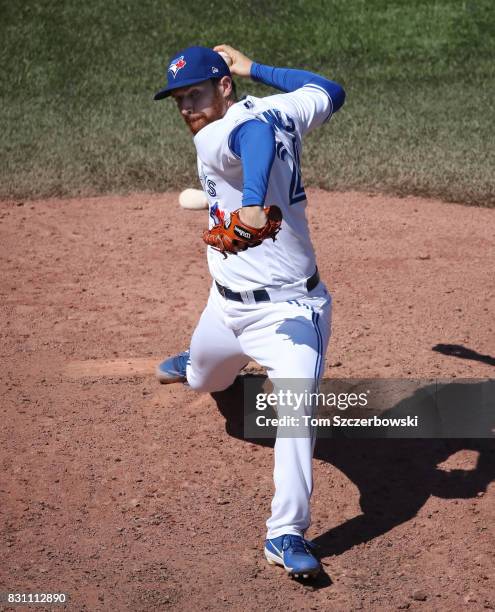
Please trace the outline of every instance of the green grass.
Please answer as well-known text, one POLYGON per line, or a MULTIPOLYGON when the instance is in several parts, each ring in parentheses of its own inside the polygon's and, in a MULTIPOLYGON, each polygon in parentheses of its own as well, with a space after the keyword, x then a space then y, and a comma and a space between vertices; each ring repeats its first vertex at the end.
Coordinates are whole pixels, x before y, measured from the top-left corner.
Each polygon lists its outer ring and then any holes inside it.
MULTIPOLYGON (((192 44, 212 45, 227 41, 263 63, 312 69, 344 84, 347 92, 347 103, 326 127, 308 136, 303 160, 305 183, 331 189, 361 189, 428 195, 479 205, 495 206, 495 127, 495 6, 492 0, 417 2, 375 0, 260 2, 238 3, 143 0, 139 3, 128 0, 0 0, 1 74, 0 197, 20 198, 150 190, 160 191, 197 185, 194 146, 171 101, 153 102, 152 94, 163 85, 169 56, 180 48, 192 44)), ((263 95, 269 90, 248 81, 238 81, 238 91, 263 95)))

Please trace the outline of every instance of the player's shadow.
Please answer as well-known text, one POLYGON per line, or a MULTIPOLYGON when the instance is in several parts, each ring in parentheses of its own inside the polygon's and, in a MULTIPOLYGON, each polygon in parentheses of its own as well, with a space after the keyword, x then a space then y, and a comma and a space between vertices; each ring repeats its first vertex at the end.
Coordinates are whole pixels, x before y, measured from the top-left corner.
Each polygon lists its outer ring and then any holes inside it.
MULTIPOLYGON (((413 518, 432 495, 446 499, 475 497, 485 491, 490 482, 495 479, 495 440, 487 438, 459 439, 396 439, 318 438, 314 455, 315 459, 330 463, 348 477, 359 489, 361 513, 339 525, 333 526, 312 540, 318 545, 321 557, 340 554, 358 544, 366 542, 413 518), (479 455, 474 469, 445 471, 436 467, 458 451, 465 449, 477 451, 479 455)), ((226 421, 226 430, 229 435, 249 442, 266 446, 273 446, 273 439, 249 439, 244 436, 243 383, 240 376, 228 390, 212 395, 226 421)), ((463 385, 445 385, 447 397, 463 395, 463 385)), ((403 408, 402 401, 381 416, 400 415, 403 408)), ((329 584, 329 577, 323 574, 316 586, 320 588, 329 584)), ((472 418, 471 406, 465 406, 464 417, 472 418)), ((485 427, 493 427, 495 415, 490 415, 491 423, 485 423, 485 427)), ((331 498, 325 501, 331 507, 336 500, 331 498)), ((336 497, 342 494, 340 490, 335 492, 336 497)))
POLYGON ((478 361, 495 367, 495 358, 489 355, 481 354, 474 350, 463 346, 464 345, 450 344, 438 344, 432 347, 432 350, 448 356, 452 356, 464 359, 478 361))
POLYGON ((294 345, 307 345, 316 350, 318 341, 316 335, 308 335, 308 319, 302 316, 296 316, 282 321, 276 330, 276 334, 286 335, 286 340, 294 345))

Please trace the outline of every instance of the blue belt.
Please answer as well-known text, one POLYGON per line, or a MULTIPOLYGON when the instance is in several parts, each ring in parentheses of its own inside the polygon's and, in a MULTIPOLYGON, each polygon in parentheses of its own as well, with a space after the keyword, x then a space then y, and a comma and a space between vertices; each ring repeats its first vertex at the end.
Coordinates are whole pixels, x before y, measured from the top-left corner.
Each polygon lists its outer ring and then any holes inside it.
MULTIPOLYGON (((235 292, 223 286, 216 281, 214 281, 219 292, 224 298, 240 302, 244 302, 242 294, 238 292, 235 292)), ((255 302, 261 302, 270 301, 270 297, 268 293, 265 289, 258 289, 248 292, 253 295, 255 302)), ((316 268, 315 272, 306 282, 306 288, 309 293, 311 291, 319 284, 320 280, 318 269, 316 268)))

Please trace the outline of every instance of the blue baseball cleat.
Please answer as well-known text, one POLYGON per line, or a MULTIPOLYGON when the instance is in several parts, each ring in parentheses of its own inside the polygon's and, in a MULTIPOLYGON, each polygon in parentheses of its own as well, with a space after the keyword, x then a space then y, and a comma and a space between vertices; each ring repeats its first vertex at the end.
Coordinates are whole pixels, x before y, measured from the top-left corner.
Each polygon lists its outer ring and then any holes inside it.
POLYGON ((189 360, 189 350, 186 350, 173 357, 167 359, 156 366, 156 375, 161 384, 165 384, 183 382, 187 382, 186 373, 186 367, 189 360))
POLYGON ((287 534, 275 538, 266 540, 264 550, 265 556, 268 562, 273 565, 275 564, 283 566, 291 577, 300 578, 304 578, 315 577, 320 572, 321 566, 319 561, 314 557, 309 548, 312 544, 301 536, 291 534, 287 534))

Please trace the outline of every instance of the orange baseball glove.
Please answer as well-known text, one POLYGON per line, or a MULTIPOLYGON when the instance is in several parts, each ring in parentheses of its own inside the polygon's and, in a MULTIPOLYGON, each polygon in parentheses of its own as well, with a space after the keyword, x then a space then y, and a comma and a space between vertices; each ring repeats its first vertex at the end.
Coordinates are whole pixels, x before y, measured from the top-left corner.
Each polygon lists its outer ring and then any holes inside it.
POLYGON ((227 215, 223 222, 216 225, 211 229, 204 232, 203 237, 204 242, 224 254, 226 258, 228 253, 234 254, 259 245, 267 238, 271 238, 275 241, 277 233, 280 231, 282 219, 282 212, 278 206, 272 205, 264 209, 267 219, 265 225, 260 228, 254 228, 243 223, 239 217, 240 208, 227 215))

